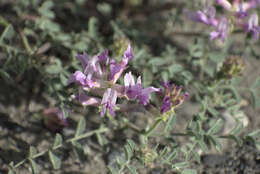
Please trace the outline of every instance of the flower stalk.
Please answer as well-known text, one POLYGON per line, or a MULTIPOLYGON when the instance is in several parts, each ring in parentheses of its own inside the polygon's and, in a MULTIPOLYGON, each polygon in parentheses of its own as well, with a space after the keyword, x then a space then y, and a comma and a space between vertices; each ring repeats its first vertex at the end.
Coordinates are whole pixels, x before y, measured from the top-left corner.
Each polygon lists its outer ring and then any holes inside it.
MULTIPOLYGON (((76 137, 71 138, 65 141, 65 143, 55 146, 50 150, 55 150, 59 149, 64 146, 73 142, 76 141, 86 138, 87 138, 95 134, 104 133, 109 131, 109 129, 107 128, 101 128, 99 129, 85 133, 76 137)), ((13 169, 17 168, 22 165, 28 160, 33 159, 35 159, 44 155, 49 152, 50 149, 43 151, 36 154, 31 157, 29 157, 19 162, 15 165, 14 165, 13 169)))

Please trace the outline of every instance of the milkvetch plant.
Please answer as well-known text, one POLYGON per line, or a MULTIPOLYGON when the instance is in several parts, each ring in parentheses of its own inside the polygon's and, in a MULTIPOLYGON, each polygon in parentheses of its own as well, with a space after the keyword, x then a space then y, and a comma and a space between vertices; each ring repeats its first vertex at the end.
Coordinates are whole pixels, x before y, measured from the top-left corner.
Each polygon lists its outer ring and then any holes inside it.
MULTIPOLYGON (((239 146, 249 142, 256 148, 260 148, 259 137, 259 130, 249 133, 244 129, 254 117, 247 114, 244 108, 253 105, 255 109, 260 106, 259 97, 260 78, 252 79, 246 74, 250 57, 259 58, 257 43, 259 35, 258 12, 259 0, 225 0, 207 1, 200 10, 185 10, 182 18, 183 11, 187 6, 197 4, 190 1, 141 1, 135 2, 131 0, 110 2, 77 0, 73 1, 24 0, 22 1, 6 1, 0 2, 6 8, 6 13, 0 16, 0 46, 1 50, 0 57, 1 66, 0 75, 3 80, 1 88, 8 89, 0 97, 6 107, 10 107, 9 101, 14 102, 15 110, 19 110, 17 114, 1 112, 1 117, 6 114, 10 120, 4 121, 0 126, 3 137, 7 137, 8 151, 20 155, 12 159, 12 155, 3 157, 4 171, 9 167, 9 174, 20 173, 62 172, 69 173, 80 170, 92 173, 131 174, 156 173, 192 174, 207 172, 208 166, 201 172, 204 162, 202 156, 230 149, 223 140, 232 140, 239 146), (185 30, 195 21, 210 27, 209 39, 205 39, 204 31, 194 32, 185 30), (232 34, 242 36, 246 33, 252 36, 255 41, 241 39, 238 46, 236 41, 228 39, 232 34), (215 48, 210 40, 219 40, 226 43, 220 48, 215 48), (245 78, 254 82, 247 87, 240 80, 245 78), (22 126, 14 130, 10 126, 17 124, 22 126), (130 42, 134 43, 135 47, 130 46, 130 42), (12 11, 8 8, 13 5, 12 11)), ((0 147, 5 150, 5 146, 0 147)))

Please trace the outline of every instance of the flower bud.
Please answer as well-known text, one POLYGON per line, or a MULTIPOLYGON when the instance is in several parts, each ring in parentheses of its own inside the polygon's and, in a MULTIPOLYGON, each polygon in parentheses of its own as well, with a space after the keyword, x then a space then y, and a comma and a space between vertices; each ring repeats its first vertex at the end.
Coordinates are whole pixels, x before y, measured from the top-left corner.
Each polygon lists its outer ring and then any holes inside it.
MULTIPOLYGON (((59 132, 64 128, 68 126, 68 122, 67 121, 63 114, 62 110, 55 107, 51 108, 48 108, 43 111, 43 113, 44 125, 50 130, 54 132, 59 132)), ((70 113, 70 110, 66 109, 66 112, 70 113)))

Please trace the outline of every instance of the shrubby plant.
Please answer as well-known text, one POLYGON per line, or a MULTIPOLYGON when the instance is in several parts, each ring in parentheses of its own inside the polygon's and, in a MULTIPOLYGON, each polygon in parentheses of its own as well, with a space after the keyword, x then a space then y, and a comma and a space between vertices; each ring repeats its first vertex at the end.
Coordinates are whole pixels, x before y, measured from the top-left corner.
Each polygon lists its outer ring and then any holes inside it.
MULTIPOLYGON (((110 41, 103 37, 97 27, 98 19, 91 16, 85 26, 87 30, 77 31, 66 31, 59 23, 54 20, 58 12, 63 12, 62 3, 50 1, 41 2, 37 0, 31 1, 16 1, 14 8, 16 13, 26 19, 25 28, 20 32, 22 48, 12 46, 16 32, 13 25, 2 19, 1 23, 5 28, 0 38, 0 47, 7 52, 8 59, 0 71, 1 75, 10 86, 14 86, 16 82, 12 77, 16 77, 33 69, 42 80, 48 94, 55 99, 55 107, 47 107, 38 113, 42 116, 45 127, 56 134, 52 144, 49 148, 39 151, 34 147, 30 145, 28 154, 25 159, 16 163, 12 161, 9 165, 9 173, 19 173, 19 169, 23 166, 30 165, 29 169, 33 174, 41 173, 38 159, 46 155, 54 170, 59 170, 62 165, 62 154, 65 147, 72 149, 81 162, 85 160, 84 144, 81 140, 95 136, 97 142, 103 149, 105 154, 112 150, 108 146, 117 142, 110 142, 108 136, 119 130, 123 135, 123 130, 131 132, 134 136, 123 136, 125 145, 119 144, 118 155, 111 158, 108 162, 107 171, 112 174, 123 173, 139 173, 145 168, 152 168, 156 165, 172 172, 184 174, 193 174, 197 173, 191 164, 195 161, 201 163, 200 155, 214 149, 220 152, 224 149, 222 140, 227 139, 241 145, 246 141, 253 143, 256 147, 260 148, 259 135, 259 129, 243 136, 239 135, 245 126, 242 119, 237 116, 242 112, 241 105, 242 101, 241 90, 248 92, 252 95, 252 102, 255 108, 259 107, 259 96, 260 78, 256 79, 249 89, 244 89, 239 86, 239 79, 245 69, 245 60, 241 54, 232 53, 231 48, 232 33, 238 29, 251 34, 256 43, 259 36, 257 8, 260 2, 258 0, 240 1, 217 0, 212 3, 205 3, 203 8, 195 12, 191 10, 185 10, 183 15, 196 22, 202 23, 213 28, 210 34, 210 39, 202 37, 191 39, 186 48, 181 48, 184 53, 178 53, 179 47, 168 43, 164 50, 155 56, 143 43, 142 31, 134 28, 134 24, 115 20, 107 24, 114 33, 113 37, 110 41), (98 129, 87 130, 88 117, 80 117, 72 137, 64 136, 62 132, 69 124, 76 106, 89 109, 93 117, 101 117, 98 129), (181 115, 179 109, 188 102, 199 106, 198 110, 193 112, 182 130, 177 129, 176 124, 181 115), (223 132, 225 121, 222 116, 229 113, 237 123, 231 130, 223 132), (140 116, 134 118, 147 120, 145 124, 139 125, 132 117, 134 112, 142 112, 140 116), (221 48, 215 48, 209 43, 213 40, 219 40, 225 45, 221 48), (35 8, 38 16, 27 16, 27 8, 35 8), (47 61, 46 57, 52 53, 45 54, 50 50, 58 52, 47 61), (178 137, 185 137, 185 142, 178 142, 178 137), (69 59, 61 61, 63 56, 69 59)), ((112 8, 107 2, 98 5, 101 14, 110 15, 112 8)), ((72 13, 76 13, 75 8, 81 11, 83 1, 76 1, 68 4, 73 8, 72 13)), ((138 8, 142 1, 133 2, 129 1, 126 6, 138 8)), ((167 25, 173 19, 167 19, 161 23, 167 25)), ((175 21, 181 20, 176 17, 175 21)))

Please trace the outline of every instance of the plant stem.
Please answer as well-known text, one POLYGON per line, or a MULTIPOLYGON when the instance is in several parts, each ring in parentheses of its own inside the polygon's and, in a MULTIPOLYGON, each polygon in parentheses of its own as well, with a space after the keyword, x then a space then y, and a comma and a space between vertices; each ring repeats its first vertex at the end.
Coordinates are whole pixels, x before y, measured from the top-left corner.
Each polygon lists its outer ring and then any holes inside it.
POLYGON ((29 159, 34 159, 44 155, 50 150, 54 150, 58 149, 62 147, 66 144, 69 143, 73 143, 71 142, 86 138, 98 133, 103 133, 109 131, 109 129, 107 128, 102 128, 92 131, 86 133, 78 136, 76 137, 71 138, 65 141, 65 143, 54 147, 51 149, 46 150, 41 152, 37 154, 36 154, 30 158, 29 157, 23 160, 16 164, 13 168, 17 168, 23 164, 29 159))
POLYGON ((33 55, 33 52, 29 44, 29 42, 27 38, 24 34, 23 31, 20 31, 20 34, 22 38, 25 48, 29 55, 33 55))
POLYGON ((162 119, 158 118, 160 119, 157 119, 155 123, 154 123, 150 129, 143 133, 145 137, 147 137, 157 128, 160 123, 161 123, 162 119))
POLYGON ((142 130, 138 127, 132 123, 128 121, 124 123, 127 125, 126 126, 134 131, 138 133, 142 133, 142 130))
POLYGON ((65 142, 70 143, 72 142, 75 141, 85 138, 86 138, 95 134, 99 133, 103 133, 109 131, 109 129, 107 128, 100 128, 100 129, 89 132, 73 138, 69 139, 65 142))

